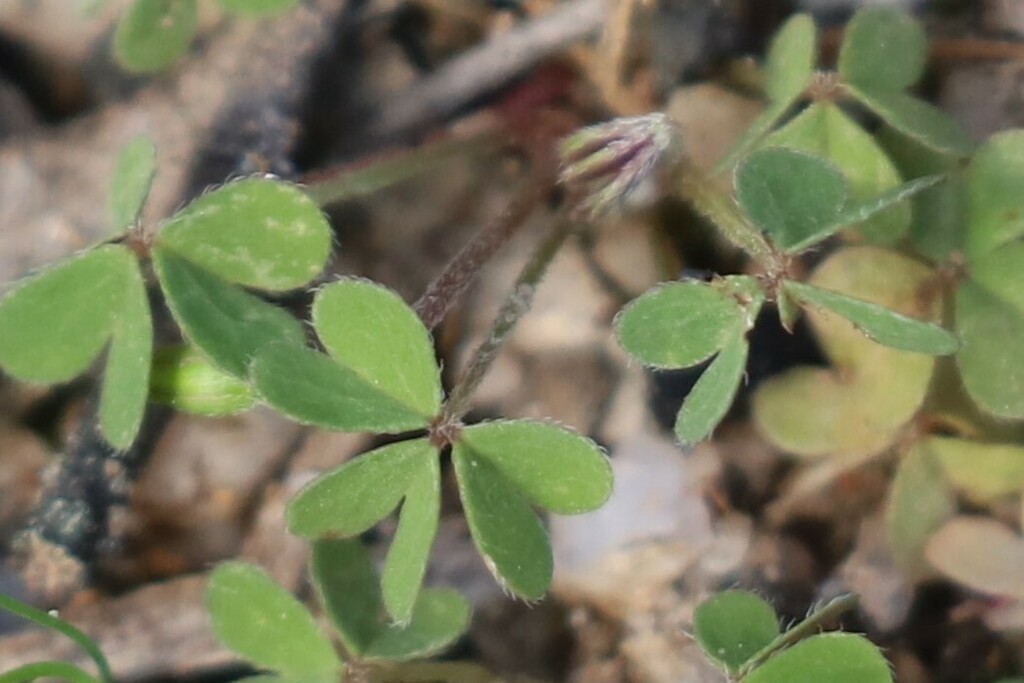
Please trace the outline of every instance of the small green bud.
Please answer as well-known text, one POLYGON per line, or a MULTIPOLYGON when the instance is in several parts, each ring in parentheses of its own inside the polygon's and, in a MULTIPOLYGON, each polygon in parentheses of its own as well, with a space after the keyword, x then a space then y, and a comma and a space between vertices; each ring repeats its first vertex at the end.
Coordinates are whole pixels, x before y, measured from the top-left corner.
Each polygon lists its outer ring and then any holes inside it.
POLYGON ((650 204, 661 195, 664 177, 682 158, 682 145, 677 128, 664 113, 653 113, 643 116, 616 119, 578 130, 560 143, 559 150, 562 166, 559 181, 578 193, 578 207, 593 219, 614 209, 650 204))
POLYGON ((150 399, 157 403, 170 406, 181 411, 204 416, 218 416, 236 414, 252 408, 256 401, 254 393, 248 384, 218 369, 196 351, 186 346, 173 346, 158 349, 154 356, 151 374, 150 399))

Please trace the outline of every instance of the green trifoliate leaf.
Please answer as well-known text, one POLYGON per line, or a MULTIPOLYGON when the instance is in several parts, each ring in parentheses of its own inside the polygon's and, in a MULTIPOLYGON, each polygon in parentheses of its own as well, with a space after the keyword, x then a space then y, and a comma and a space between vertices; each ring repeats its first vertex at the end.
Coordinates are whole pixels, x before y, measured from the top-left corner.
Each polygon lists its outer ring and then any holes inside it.
POLYGON ((888 664, 877 647, 863 636, 844 633, 827 633, 813 636, 774 656, 743 679, 745 683, 837 683, 892 683, 892 675, 888 664))
POLYGON ((322 604, 346 650, 355 656, 360 658, 379 632, 380 626, 381 599, 379 582, 369 552, 359 541, 352 539, 322 539, 314 542, 310 567, 313 581, 322 604))
POLYGON ((325 354, 296 345, 273 345, 262 350, 252 363, 251 376, 257 391, 267 404, 298 422, 346 432, 370 431, 384 433, 397 433, 427 427, 428 420, 384 393, 375 386, 352 371, 338 364, 325 354))
POLYGON ((114 56, 122 67, 129 71, 141 73, 158 71, 170 65, 185 53, 197 29, 198 16, 196 0, 134 0, 122 16, 114 35, 114 56))
MULTIPOLYGON (((901 178, 896 168, 873 138, 833 103, 820 102, 813 104, 779 130, 767 138, 767 144, 793 148, 825 158, 837 166, 849 184, 849 205, 870 200, 900 185, 901 178)), ((850 216, 844 222, 837 218, 825 223, 788 249, 794 251, 824 239, 838 229, 859 222, 858 231, 876 243, 893 242, 905 233, 910 224, 911 214, 909 205, 896 204, 878 214, 857 218, 850 216)))
POLYGON ((738 202, 745 212, 770 238, 775 245, 784 250, 794 250, 814 242, 822 228, 833 225, 847 198, 846 182, 839 170, 825 159, 792 149, 780 147, 769 147, 751 153, 737 168, 734 179, 738 202))
POLYGON ((426 459, 437 457, 436 449, 424 438, 387 445, 362 455, 323 475, 301 490, 290 502, 287 508, 288 528, 297 535, 312 539, 327 535, 346 537, 362 533, 395 509, 409 490, 416 476, 421 473, 426 459))
POLYGON ((64 382, 83 372, 98 355, 109 338, 122 300, 126 271, 137 267, 135 257, 122 246, 104 246, 81 254, 32 276, 17 284, 0 302, 0 365, 5 371, 21 380, 44 383, 64 382))
POLYGON ((1004 496, 1024 492, 1024 447, 1016 445, 984 443, 963 439, 939 437, 932 437, 927 440, 927 445, 951 482, 969 496, 973 501, 983 504, 990 503, 1004 496))
POLYGON ((221 369, 241 379, 247 376, 250 363, 257 352, 272 344, 299 346, 305 345, 305 335, 299 322, 286 312, 227 282, 212 273, 161 247, 153 250, 153 264, 169 308, 185 336, 193 345, 204 353, 221 369))
POLYGON ((329 640, 320 632, 312 616, 299 601, 269 578, 260 568, 241 562, 231 562, 220 565, 212 574, 207 589, 206 600, 214 632, 224 645, 254 664, 290 676, 321 676, 340 670, 341 663, 329 640))
POLYGON ((1024 130, 1014 130, 995 135, 980 147, 971 161, 967 171, 969 199, 969 222, 967 234, 967 252, 969 259, 975 260, 1024 235, 1024 192, 1020 192, 1024 184, 1024 130))
POLYGON ((956 337, 948 331, 934 324, 909 317, 869 302, 803 283, 785 281, 784 286, 791 297, 802 305, 823 308, 838 314, 852 323, 867 336, 878 343, 897 349, 935 355, 948 355, 959 349, 956 337))
POLYGON ((257 16, 270 16, 281 13, 293 7, 298 4, 298 0, 218 0, 221 7, 228 11, 243 14, 257 16))
POLYGON ((737 300, 709 284, 693 281, 664 284, 648 291, 625 307, 616 319, 616 329, 620 344, 628 353, 647 365, 659 368, 680 368, 695 365, 710 357, 726 343, 744 323, 745 311, 737 300))
POLYGON ((402 628, 384 626, 363 653, 363 657, 371 660, 400 661, 425 657, 442 650, 462 634, 467 629, 470 613, 469 606, 465 599, 454 590, 446 589, 423 590, 416 603, 410 623, 402 628))
POLYGON ((693 444, 709 437, 728 411, 739 388, 745 369, 749 346, 743 334, 738 334, 733 340, 726 344, 712 363, 708 366, 684 401, 676 419, 675 432, 677 439, 684 444, 693 444))
POLYGON ((774 36, 768 50, 765 69, 765 87, 768 98, 774 102, 791 102, 801 94, 812 77, 817 56, 816 29, 812 16, 806 14, 798 14, 790 18, 774 36))
POLYGON ((154 356, 150 386, 150 399, 157 403, 170 406, 180 411, 205 416, 220 416, 236 414, 252 408, 256 402, 256 396, 249 384, 217 368, 198 352, 186 346, 174 346, 158 349, 154 356))
POLYGON ((881 90, 864 85, 849 86, 850 94, 880 117, 890 126, 901 134, 930 149, 947 154, 962 157, 969 156, 973 149, 973 143, 957 122, 937 108, 921 100, 901 92, 881 90))
POLYGON ((419 597, 408 625, 401 627, 383 622, 380 589, 369 552, 355 540, 320 540, 314 544, 312 566, 314 581, 323 604, 347 650, 360 659, 383 659, 397 661, 425 656, 443 649, 465 630, 469 615, 468 605, 456 592, 448 590, 424 590, 419 597))
POLYGON ((123 450, 132 444, 141 424, 148 394, 150 369, 153 349, 153 329, 147 292, 138 264, 134 259, 126 264, 122 289, 122 300, 113 325, 111 342, 108 349, 98 416, 100 429, 108 443, 123 450))
POLYGON ((846 27, 838 62, 838 71, 847 83, 872 87, 884 90, 902 90, 918 81, 923 72, 927 56, 927 39, 923 29, 914 18, 903 12, 893 9, 877 7, 864 9, 858 12, 846 27))
POLYGON ((230 282, 270 291, 283 291, 303 286, 323 270, 331 248, 331 230, 318 206, 298 188, 287 183, 266 178, 250 178, 230 183, 198 198, 166 223, 158 237, 161 246, 230 282))
POLYGON ((943 477, 943 473, 932 451, 924 441, 913 446, 902 458, 890 490, 886 513, 886 522, 890 549, 897 564, 910 573, 912 578, 924 577, 934 573, 924 559, 924 551, 929 537, 948 519, 956 512, 956 500, 943 477))
POLYGON ((552 424, 529 420, 499 421, 473 425, 463 430, 459 443, 475 457, 485 459, 501 473, 502 477, 535 504, 561 514, 577 514, 595 509, 606 501, 612 490, 612 477, 610 465, 599 447, 590 440, 568 429, 552 424))
POLYGON ((694 616, 694 635, 699 645, 709 659, 730 672, 736 671, 755 654, 774 640, 780 633, 777 615, 771 605, 752 593, 739 590, 731 590, 717 593, 697 606, 694 616))
POLYGON ((440 411, 441 389, 439 371, 430 334, 412 309, 393 291, 368 281, 344 278, 319 290, 313 306, 313 321, 319 338, 335 361, 353 372, 376 389, 428 420, 440 411))
POLYGON ((156 150, 151 139, 145 136, 139 136, 128 142, 119 154, 112 181, 108 202, 114 231, 119 233, 133 225, 137 220, 148 196, 156 169, 156 150))
POLYGON ((965 388, 970 396, 981 408, 996 416, 1010 418, 1024 417, 1024 365, 1020 361, 1018 350, 1019 341, 1024 338, 1024 318, 1020 310, 973 281, 967 279, 957 288, 955 315, 957 330, 963 345, 957 356, 957 362, 965 388))
POLYGON ((474 542, 490 571, 504 588, 525 599, 539 599, 546 591, 551 581, 553 560, 548 537, 539 520, 526 501, 516 492, 515 488, 488 459, 480 456, 461 442, 457 442, 452 449, 462 503, 474 542))
POLYGON ((391 618, 399 624, 408 624, 413 614, 426 570, 429 553, 438 528, 440 509, 440 481, 439 460, 436 453, 431 453, 420 463, 408 489, 401 510, 399 524, 386 559, 381 580, 381 588, 384 605, 391 618))

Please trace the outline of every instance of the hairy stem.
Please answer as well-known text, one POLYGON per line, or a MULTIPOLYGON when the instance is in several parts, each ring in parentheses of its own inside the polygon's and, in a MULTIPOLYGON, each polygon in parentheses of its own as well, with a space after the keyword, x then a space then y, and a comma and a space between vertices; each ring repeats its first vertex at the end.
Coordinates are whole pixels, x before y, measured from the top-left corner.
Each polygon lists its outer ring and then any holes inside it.
POLYGON ((498 352, 519 320, 531 307, 537 286, 555 256, 573 230, 574 224, 564 220, 556 225, 553 230, 537 248, 521 271, 510 293, 498 312, 487 337, 476 350, 467 368, 453 389, 444 411, 446 423, 455 423, 469 411, 473 395, 496 357, 498 352))
POLYGON ((835 618, 856 606, 858 597, 852 594, 846 594, 835 598, 814 611, 804 620, 778 637, 753 656, 740 669, 737 673, 736 679, 741 681, 753 671, 762 665, 781 650, 791 646, 817 630, 821 624, 835 618))
POLYGON ((436 327, 443 319, 452 306, 472 283, 488 260, 514 235, 553 186, 555 179, 554 169, 547 164, 540 164, 535 180, 528 180, 502 212, 476 234, 448 263, 437 278, 429 284, 425 292, 412 306, 428 329, 436 327))

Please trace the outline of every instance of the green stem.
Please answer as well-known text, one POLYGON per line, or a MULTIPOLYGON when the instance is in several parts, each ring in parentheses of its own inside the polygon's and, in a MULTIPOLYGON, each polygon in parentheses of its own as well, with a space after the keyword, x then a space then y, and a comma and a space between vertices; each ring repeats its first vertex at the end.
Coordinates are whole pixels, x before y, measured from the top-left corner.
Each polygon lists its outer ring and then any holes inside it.
POLYGON ((778 259, 774 250, 759 230, 750 224, 731 198, 722 192, 701 172, 689 167, 682 171, 682 194, 694 207, 700 213, 713 223, 722 235, 735 245, 757 260, 765 264, 773 263, 778 259))
POLYGON ((738 670, 735 679, 741 681, 759 667, 780 651, 796 643, 817 630, 821 624, 837 617, 843 613, 855 607, 857 603, 857 595, 847 594, 835 598, 808 615, 806 619, 777 637, 770 643, 755 654, 738 670))
POLYGON ((408 152, 393 153, 383 158, 376 158, 350 166, 346 166, 305 178, 305 192, 319 205, 323 207, 369 194, 450 163, 454 160, 473 154, 481 154, 492 151, 499 146, 500 137, 491 130, 464 138, 450 139, 427 144, 408 152))
POLYGON ((458 421, 468 412, 473 395, 496 357, 499 350, 519 320, 531 307, 537 286, 552 260, 573 230, 573 224, 562 220, 537 248, 520 273, 510 293, 497 314, 487 338, 478 347, 467 368, 453 389, 444 409, 445 421, 450 424, 458 421))
POLYGON ((93 640, 72 625, 63 620, 48 613, 9 597, 0 593, 0 608, 4 609, 37 624, 61 633, 79 645, 95 662, 104 683, 112 683, 113 677, 107 660, 93 640))

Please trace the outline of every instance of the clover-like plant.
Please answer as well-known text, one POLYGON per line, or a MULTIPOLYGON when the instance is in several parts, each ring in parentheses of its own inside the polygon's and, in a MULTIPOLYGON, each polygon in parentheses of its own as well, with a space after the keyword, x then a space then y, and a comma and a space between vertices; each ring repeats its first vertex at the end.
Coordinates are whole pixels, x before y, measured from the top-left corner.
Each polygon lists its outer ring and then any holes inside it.
POLYGON ((843 319, 875 343, 901 350, 927 354, 950 354, 957 349, 956 339, 941 327, 862 297, 844 295, 828 282, 799 282, 788 274, 790 260, 848 226, 876 216, 906 198, 935 184, 939 179, 933 175, 893 188, 880 196, 864 199, 850 198, 843 174, 828 161, 801 151, 782 147, 767 147, 747 155, 736 169, 734 183, 738 213, 726 217, 741 235, 737 242, 751 247, 752 255, 764 265, 764 276, 727 276, 708 283, 689 281, 661 285, 638 298, 620 313, 616 326, 621 346, 641 362, 659 369, 690 367, 715 357, 681 407, 674 430, 680 441, 691 443, 707 437, 727 411, 744 375, 747 353, 746 336, 766 299, 775 300, 784 326, 790 329, 801 307, 817 315, 819 311, 843 319))
MULTIPOLYGON (((115 58, 122 67, 130 72, 143 73, 159 71, 169 66, 186 52, 197 30, 199 17, 198 0, 134 0, 121 17, 114 33, 113 50, 115 58)), ((221 9, 234 14, 258 17, 267 16, 281 12, 295 5, 298 0, 217 0, 221 9)))
POLYGON ((749 683, 815 683, 821 681, 840 683, 891 683, 892 675, 888 664, 877 647, 861 635, 838 632, 814 634, 821 623, 838 615, 853 605, 852 595, 837 598, 814 611, 803 621, 784 632, 780 630, 778 617, 771 605, 752 593, 738 590, 729 590, 715 594, 699 605, 694 615, 694 637, 709 660, 722 670, 730 681, 749 683))
POLYGON ((300 602, 257 567, 241 562, 224 563, 215 569, 208 584, 206 600, 214 632, 223 644, 258 668, 270 671, 272 680, 332 682, 342 680, 348 671, 382 662, 398 662, 425 657, 446 647, 467 628, 469 607, 459 594, 449 589, 426 589, 419 595, 405 625, 397 626, 389 622, 383 608, 378 578, 368 551, 356 540, 321 540, 314 544, 311 573, 321 603, 346 654, 343 661, 329 637, 320 630, 313 616, 300 602))
POLYGON ((186 338, 224 372, 243 379, 254 351, 270 342, 305 343, 302 326, 293 317, 244 289, 280 292, 305 285, 322 270, 331 250, 331 231, 317 205, 295 186, 269 178, 248 178, 229 183, 198 198, 155 231, 138 221, 154 173, 155 153, 149 140, 139 139, 127 145, 119 159, 109 201, 114 231, 108 240, 16 283, 0 302, 0 368, 24 381, 46 384, 63 383, 84 372, 102 354, 105 358, 103 386, 98 408, 99 429, 107 441, 118 449, 130 446, 139 428, 148 393, 153 347, 153 329, 144 268, 152 262, 158 286, 186 338))
POLYGON ((383 569, 382 594, 387 611, 397 623, 411 619, 437 527, 440 505, 440 450, 451 446, 459 490, 473 539, 491 571, 511 593, 530 599, 541 598, 551 581, 552 559, 548 539, 530 504, 562 514, 576 514, 599 507, 611 492, 611 472, 605 457, 593 442, 558 425, 532 420, 500 420, 463 426, 460 411, 442 400, 442 386, 430 334, 415 313, 393 292, 369 281, 345 278, 319 289, 312 308, 313 324, 326 353, 289 344, 267 346, 253 361, 252 379, 257 392, 268 404, 296 421, 335 430, 399 434, 418 431, 426 435, 396 441, 362 455, 313 481, 289 503, 287 515, 290 530, 305 538, 350 537, 362 533, 401 505, 398 527, 383 569))

